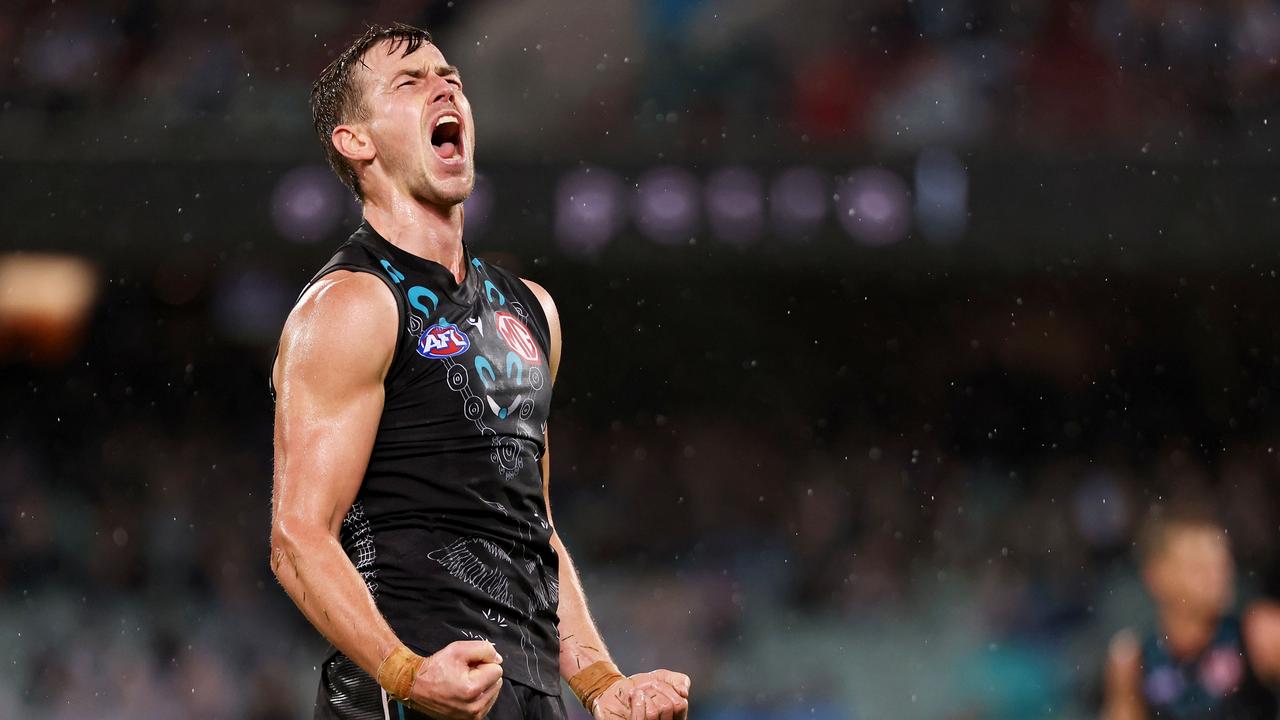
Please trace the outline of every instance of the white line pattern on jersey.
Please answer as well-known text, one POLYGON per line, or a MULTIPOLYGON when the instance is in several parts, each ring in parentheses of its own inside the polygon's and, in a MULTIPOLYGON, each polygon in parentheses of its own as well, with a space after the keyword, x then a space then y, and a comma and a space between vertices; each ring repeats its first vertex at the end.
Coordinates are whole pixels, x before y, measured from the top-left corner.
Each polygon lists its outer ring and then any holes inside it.
POLYGON ((372 532, 361 502, 355 501, 341 523, 343 527, 349 534, 355 554, 355 568, 361 575, 371 595, 376 595, 377 588, 376 549, 372 532))
MULTIPOLYGON (((497 602, 515 607, 509 580, 501 569, 503 563, 514 567, 517 561, 501 547, 483 537, 463 537, 427 554, 429 558, 439 563, 453 576, 479 590, 497 602), (491 564, 474 551, 478 547, 487 550, 492 559, 491 564)), ((512 438, 500 435, 484 421, 486 402, 471 389, 469 368, 451 357, 440 358, 445 367, 447 387, 463 396, 463 417, 472 421, 483 436, 489 437, 492 449, 490 459, 501 477, 509 482, 523 469, 524 461, 519 452, 519 443, 512 438)), ((524 548, 532 539, 533 527, 529 522, 518 518, 523 542, 519 547, 520 565, 537 579, 525 613, 529 617, 558 603, 558 578, 555 573, 547 573, 539 556, 528 556, 524 548)), ((515 623, 529 674, 542 680, 540 662, 524 623, 515 623)), ((421 336, 428 324, 409 310, 408 332, 421 336)), ((524 398, 522 402, 513 402, 509 411, 519 408, 517 417, 527 418, 533 410, 533 398, 524 398)), ((535 391, 540 390, 545 382, 541 368, 535 366, 528 369, 530 383, 535 391)), ((501 614, 484 609, 484 617, 499 627, 509 627, 508 622, 501 614)), ((529 322, 529 312, 516 300, 505 303, 524 322, 529 322)), ((499 502, 482 499, 485 504, 511 517, 509 510, 499 502)), ((479 317, 467 320, 483 338, 485 327, 479 317)), ((544 530, 548 528, 546 521, 537 516, 544 530)), ((477 263, 472 266, 483 273, 481 264, 477 263)), ((553 677, 549 683, 554 685, 558 679, 553 677)))
POLYGON ((476 545, 486 551, 497 561, 511 564, 511 558, 505 550, 490 540, 478 537, 465 537, 458 539, 446 546, 428 553, 429 558, 439 563, 454 577, 480 590, 495 600, 507 605, 512 605, 514 599, 511 593, 509 580, 500 570, 497 563, 490 565, 475 551, 476 545))

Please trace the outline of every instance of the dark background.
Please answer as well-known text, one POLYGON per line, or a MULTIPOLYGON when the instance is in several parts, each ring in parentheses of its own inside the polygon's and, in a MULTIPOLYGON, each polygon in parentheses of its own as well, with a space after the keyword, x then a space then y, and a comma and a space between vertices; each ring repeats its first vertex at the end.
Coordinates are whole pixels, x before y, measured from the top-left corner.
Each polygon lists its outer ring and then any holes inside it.
POLYGON ((468 205, 468 240, 477 252, 547 286, 560 307, 566 348, 552 416, 553 509, 607 641, 625 672, 668 666, 691 674, 698 718, 1076 718, 1096 713, 1105 643, 1117 628, 1151 622, 1130 553, 1136 527, 1154 501, 1206 490, 1219 501, 1240 563, 1241 600, 1280 591, 1277 432, 1280 187, 1276 149, 1280 7, 1274 0, 924 1, 653 0, 255 3, 249 2, 10 2, 0 15, 0 507, 0 717, 308 718, 323 643, 272 580, 267 564, 272 408, 266 383, 279 326, 303 283, 358 221, 359 210, 328 174, 306 110, 310 80, 365 23, 398 19, 426 25, 463 76, 477 116, 480 186, 468 205))

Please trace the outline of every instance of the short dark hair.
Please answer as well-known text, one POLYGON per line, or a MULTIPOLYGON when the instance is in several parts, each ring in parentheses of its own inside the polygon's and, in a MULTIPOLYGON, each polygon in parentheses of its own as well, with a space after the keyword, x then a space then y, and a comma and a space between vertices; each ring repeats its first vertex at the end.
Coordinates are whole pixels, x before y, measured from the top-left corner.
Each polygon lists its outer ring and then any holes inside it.
POLYGON ((1170 539, 1177 531, 1191 529, 1225 530, 1212 499, 1202 494, 1190 497, 1180 498, 1152 506, 1143 523, 1138 536, 1136 549, 1140 563, 1146 564, 1160 556, 1168 547, 1170 539))
POLYGON ((351 190, 359 200, 363 200, 363 194, 354 168, 334 146, 331 138, 334 128, 344 122, 361 119, 365 111, 361 89, 354 79, 354 70, 368 50, 379 42, 388 41, 387 55, 402 49, 402 57, 406 57, 432 41, 429 31, 403 23, 395 23, 389 26, 372 25, 325 68, 313 84, 310 99, 314 127, 325 149, 330 167, 347 188, 351 190))

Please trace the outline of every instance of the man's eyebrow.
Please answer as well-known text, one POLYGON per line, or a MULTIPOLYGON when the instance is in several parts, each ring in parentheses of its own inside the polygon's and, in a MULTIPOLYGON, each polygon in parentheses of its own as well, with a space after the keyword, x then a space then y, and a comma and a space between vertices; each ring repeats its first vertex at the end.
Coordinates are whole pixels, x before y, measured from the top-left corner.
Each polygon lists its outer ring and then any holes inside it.
MULTIPOLYGON (((399 69, 392 77, 392 81, 402 76, 405 76, 417 79, 423 78, 426 74, 421 67, 399 69)), ((447 65, 437 67, 434 71, 437 76, 461 78, 459 70, 456 66, 447 65)))

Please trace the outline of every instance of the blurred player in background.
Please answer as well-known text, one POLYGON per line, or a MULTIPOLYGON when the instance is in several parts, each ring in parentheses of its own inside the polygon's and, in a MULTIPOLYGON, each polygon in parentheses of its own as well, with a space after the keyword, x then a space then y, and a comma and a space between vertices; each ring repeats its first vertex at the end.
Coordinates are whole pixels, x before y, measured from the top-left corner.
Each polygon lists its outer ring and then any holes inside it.
POLYGON ((563 718, 562 677, 596 718, 680 720, 687 715, 690 678, 666 669, 624 677, 614 665, 588 612, 581 585, 549 514, 546 424, 560 353, 559 319, 546 290, 473 256, 463 237, 463 202, 474 188, 474 123, 459 74, 422 29, 398 25, 371 28, 325 69, 312 90, 312 116, 334 171, 363 202, 364 223, 310 282, 285 324, 272 378, 277 393, 271 565, 284 590, 334 647, 322 666, 315 718, 563 718))
POLYGON ((1138 548, 1144 581, 1156 608, 1156 626, 1141 635, 1130 629, 1119 632, 1111 643, 1105 678, 1104 720, 1140 720, 1145 718, 1259 720, 1275 720, 1280 705, 1274 688, 1280 680, 1280 606, 1268 601, 1254 602, 1238 611, 1235 600, 1235 569, 1226 531, 1202 502, 1154 509, 1141 533, 1138 548))

